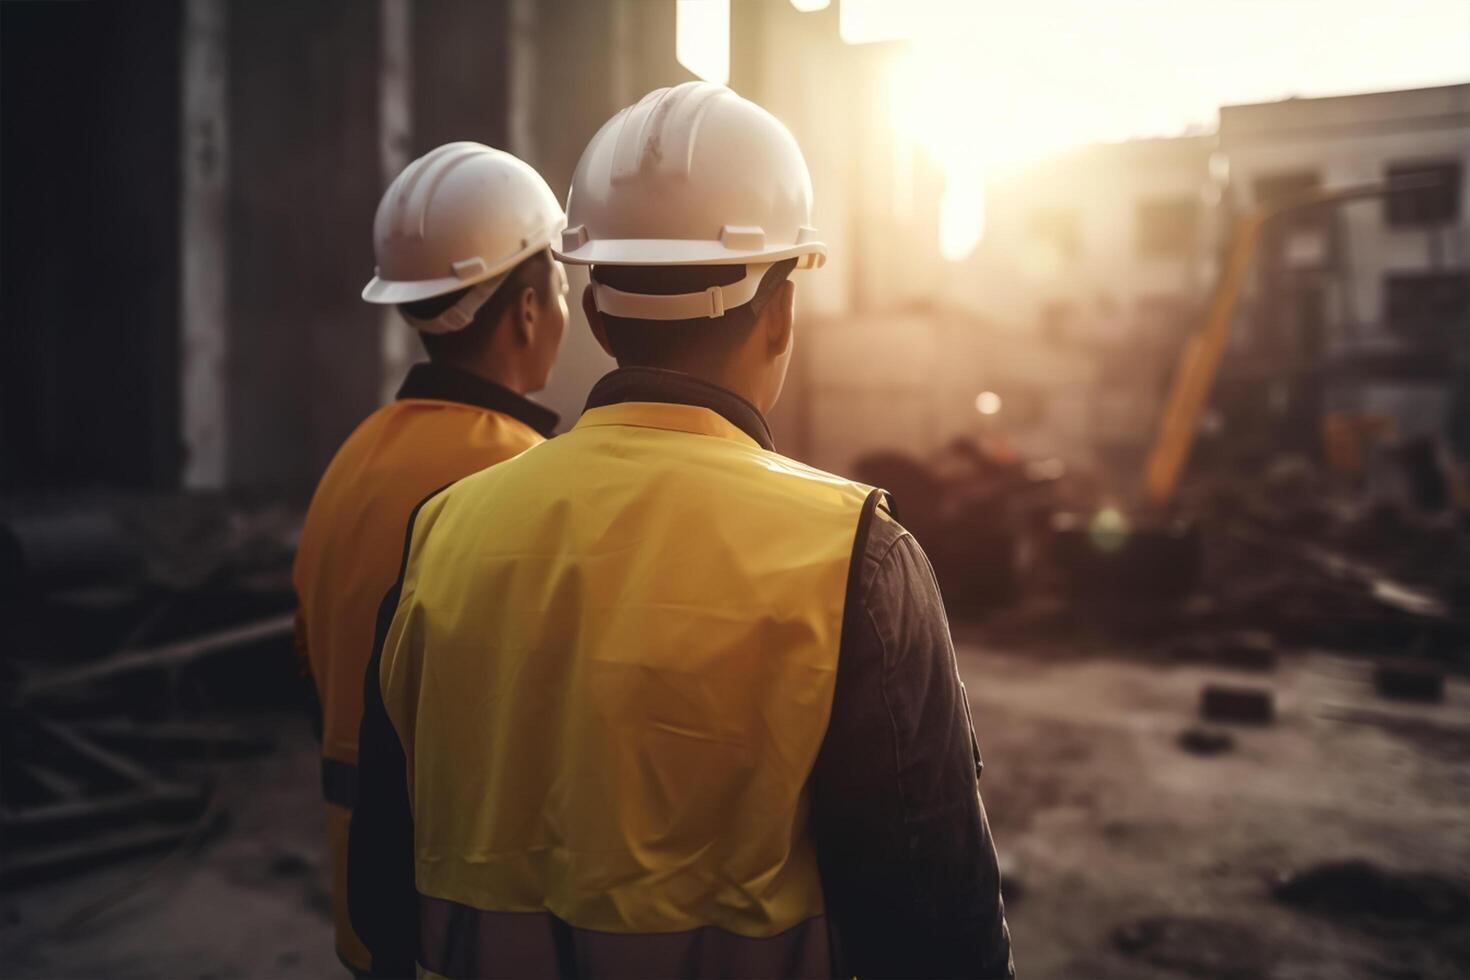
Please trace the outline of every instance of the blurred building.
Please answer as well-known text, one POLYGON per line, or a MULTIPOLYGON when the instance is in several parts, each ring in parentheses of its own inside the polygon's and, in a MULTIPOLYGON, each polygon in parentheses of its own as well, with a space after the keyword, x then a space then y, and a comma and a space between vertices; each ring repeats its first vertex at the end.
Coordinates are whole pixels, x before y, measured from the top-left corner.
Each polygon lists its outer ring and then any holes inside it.
POLYGON ((1222 383, 1222 400, 1242 412, 1253 403, 1259 424, 1299 449, 1315 448, 1324 414, 1382 417, 1399 438, 1448 437, 1470 453, 1470 219, 1464 203, 1470 194, 1470 85, 1223 107, 1218 146, 1230 169, 1226 209, 1235 213, 1278 203, 1310 190, 1383 181, 1417 184, 1405 192, 1292 215, 1269 232, 1222 383))
POLYGON ((1035 448, 1126 472, 1141 467, 1182 336, 1197 321, 1208 285, 1211 227, 1206 195, 1213 140, 1205 135, 1166 139, 1143 139, 1082 147, 989 182, 987 187, 984 238, 974 254, 946 285, 945 297, 952 306, 980 313, 1011 334, 1011 346, 1031 350, 1048 365, 1033 383, 1035 448))
MULTIPOLYGON (((1079 148, 987 182, 983 240, 969 259, 947 268, 934 308, 903 327, 916 344, 876 373, 927 379, 902 423, 906 431, 930 433, 932 443, 985 429, 1004 431, 1019 448, 1097 466, 1111 486, 1126 493, 1141 472, 1185 336, 1200 327, 1237 218, 1313 189, 1411 181, 1418 189, 1293 215, 1271 225, 1255 257, 1253 276, 1239 303, 1210 425, 1263 454, 1295 450, 1318 456, 1328 418, 1375 421, 1386 441, 1437 438, 1470 453, 1470 222, 1462 204, 1470 190, 1470 85, 1225 107, 1218 134, 1130 141, 1079 148), (976 420, 961 393, 997 391, 1005 406, 995 419, 976 420)), ((819 443, 854 455, 873 447, 883 426, 863 426, 853 440, 824 436, 819 443)))
MULTIPOLYGON (((0 369, 0 489, 13 495, 82 487, 226 489, 304 496, 351 427, 389 396, 419 351, 410 330, 357 298, 372 269, 371 222, 380 191, 411 158, 447 140, 471 139, 506 148, 532 163, 563 196, 583 146, 605 119, 649 90, 695 77, 677 58, 675 0, 315 0, 299 3, 163 0, 152 4, 0 4, 5 272, 0 283, 8 355, 0 369)), ((1469 424, 1462 405, 1468 235, 1464 208, 1469 86, 1226 108, 1220 134, 1084 147, 986 183, 984 239, 968 260, 948 262, 938 248, 944 176, 898 119, 888 91, 903 45, 842 41, 839 3, 804 13, 788 0, 740 0, 729 5, 729 83, 789 125, 811 164, 818 226, 832 251, 824 270, 798 273, 799 351, 773 425, 782 451, 838 471, 878 448, 927 455, 958 437, 1001 439, 1021 449, 1137 472, 1183 335, 1199 322, 1230 216, 1291 188, 1407 173, 1448 175, 1435 192, 1342 211, 1345 234, 1274 246, 1291 271, 1258 279, 1225 387, 1248 393, 1291 343, 1301 365, 1373 362, 1373 385, 1320 382, 1320 401, 1469 424), (1431 376, 1383 379, 1384 357, 1431 376), (1215 205, 1228 160, 1229 193, 1215 205)), ((544 402, 574 419, 592 382, 610 366, 579 315, 583 270, 573 270, 573 321, 544 402)))

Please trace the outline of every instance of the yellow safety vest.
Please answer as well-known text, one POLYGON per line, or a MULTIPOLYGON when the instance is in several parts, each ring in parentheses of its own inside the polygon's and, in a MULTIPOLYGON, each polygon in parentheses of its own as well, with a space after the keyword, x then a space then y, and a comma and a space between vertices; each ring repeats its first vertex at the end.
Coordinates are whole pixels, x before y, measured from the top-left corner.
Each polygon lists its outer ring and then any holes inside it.
POLYGON ((406 522, 416 503, 438 488, 544 441, 534 429, 515 418, 471 403, 408 397, 374 411, 348 438, 329 465, 315 493, 304 525, 292 576, 298 597, 297 642, 308 662, 323 708, 324 788, 328 790, 327 827, 333 878, 332 903, 339 957, 357 970, 368 970, 371 956, 350 927, 345 889, 351 797, 362 711, 362 679, 371 654, 378 607, 399 571, 406 522))
POLYGON ((825 970, 829 964, 822 889, 809 827, 807 782, 829 722, 852 547, 868 489, 769 452, 716 412, 696 406, 631 402, 589 409, 570 432, 520 457, 466 478, 424 504, 415 523, 396 614, 384 640, 379 678, 388 715, 405 748, 421 903, 421 967, 428 975, 536 968, 535 948, 577 957, 581 970, 623 959, 651 974, 712 957, 750 972, 825 970))

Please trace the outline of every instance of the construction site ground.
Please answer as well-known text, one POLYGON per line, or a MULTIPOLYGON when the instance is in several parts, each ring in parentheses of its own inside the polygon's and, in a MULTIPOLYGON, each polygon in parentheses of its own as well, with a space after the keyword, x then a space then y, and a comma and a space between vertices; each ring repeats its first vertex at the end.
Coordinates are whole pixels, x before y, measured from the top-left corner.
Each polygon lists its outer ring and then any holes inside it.
MULTIPOLYGON (((958 647, 986 765, 982 786, 1007 877, 1008 910, 1019 974, 1031 978, 1286 978, 1453 977, 1470 975, 1470 922, 1462 904, 1470 878, 1470 682, 1452 677, 1443 704, 1384 701, 1374 693, 1371 661, 1322 651, 1287 651, 1272 672, 1248 673, 1175 663, 1105 644, 1033 643, 1007 648, 971 636, 958 647), (1274 693, 1276 720, 1267 726, 1226 726, 1234 744, 1207 755, 1181 747, 1180 734, 1199 725, 1200 690, 1211 681, 1267 688, 1274 693), (1349 873, 1323 879, 1338 891, 1289 905, 1273 895, 1282 878, 1326 866, 1349 867, 1349 873), (1366 887, 1353 870, 1370 870, 1395 888, 1390 908, 1351 890, 1366 887), (1417 884, 1432 879, 1423 915, 1414 914, 1417 884)), ((213 822, 185 851, 142 859, 7 893, 0 902, 0 971, 4 976, 146 978, 323 977, 344 975, 333 954, 315 744, 305 722, 295 717, 255 716, 279 741, 275 754, 221 765, 213 822)))

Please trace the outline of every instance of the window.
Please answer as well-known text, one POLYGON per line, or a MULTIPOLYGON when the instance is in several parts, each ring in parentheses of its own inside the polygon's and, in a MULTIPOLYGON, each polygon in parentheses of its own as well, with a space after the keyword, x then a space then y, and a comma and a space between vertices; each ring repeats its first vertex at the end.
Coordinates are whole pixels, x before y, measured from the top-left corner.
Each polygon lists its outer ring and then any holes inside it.
POLYGON ((1141 201, 1137 206, 1136 237, 1138 254, 1149 257, 1174 257, 1188 255, 1194 246, 1197 234, 1199 210, 1195 200, 1192 196, 1141 201))
POLYGON ((1409 183, 1415 186, 1402 192, 1387 195, 1384 200, 1386 223, 1392 228, 1404 228, 1430 226, 1453 223, 1459 218, 1462 177, 1461 163, 1455 161, 1444 162, 1389 165, 1386 174, 1388 181, 1409 183))
POLYGON ((1391 274, 1385 278, 1384 318, 1388 329, 1409 339, 1420 341, 1465 342, 1465 335, 1470 329, 1470 271, 1445 273, 1403 273, 1391 274))
POLYGON ((1062 255, 1075 258, 1080 252, 1081 245, 1078 212, 1072 209, 1060 208, 1049 208, 1036 211, 1031 215, 1030 228, 1032 235, 1051 244, 1062 255))

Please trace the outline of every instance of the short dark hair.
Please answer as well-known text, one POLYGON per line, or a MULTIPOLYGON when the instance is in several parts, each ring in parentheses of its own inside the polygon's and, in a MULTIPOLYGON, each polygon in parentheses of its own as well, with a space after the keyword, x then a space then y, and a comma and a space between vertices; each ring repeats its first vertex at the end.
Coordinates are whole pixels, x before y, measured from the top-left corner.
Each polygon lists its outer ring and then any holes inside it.
MULTIPOLYGON (((432 362, 451 363, 473 357, 493 335, 503 315, 525 288, 532 288, 544 303, 552 292, 550 251, 542 249, 515 266, 492 296, 480 307, 471 323, 461 330, 438 334, 419 331, 421 342, 432 362)), ((446 294, 411 303, 399 304, 398 309, 411 323, 415 320, 432 320, 450 308, 470 291, 471 286, 446 294)))
MULTIPOLYGON (((674 368, 721 362, 744 342, 766 306, 798 263, 794 258, 774 263, 763 275, 753 299, 715 319, 705 317, 673 321, 657 321, 602 315, 607 343, 619 366, 674 368)), ((627 292, 655 295, 673 295, 701 292, 711 286, 721 286, 740 281, 746 274, 745 265, 715 265, 666 267, 595 265, 589 272, 593 281, 627 292)))

